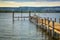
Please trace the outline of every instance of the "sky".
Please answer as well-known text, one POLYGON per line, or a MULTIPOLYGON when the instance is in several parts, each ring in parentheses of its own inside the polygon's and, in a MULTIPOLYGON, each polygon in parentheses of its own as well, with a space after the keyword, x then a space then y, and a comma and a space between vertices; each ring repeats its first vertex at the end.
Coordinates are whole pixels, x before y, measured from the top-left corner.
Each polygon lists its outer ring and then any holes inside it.
POLYGON ((21 2, 35 2, 38 1, 36 2, 43 1, 60 1, 60 0, 0 0, 1 1, 10 1, 21 2))
POLYGON ((42 7, 49 6, 47 7, 54 6, 60 6, 60 0, 0 0, 0 7, 19 7, 23 6, 27 6, 31 7, 29 6, 34 7, 42 7))

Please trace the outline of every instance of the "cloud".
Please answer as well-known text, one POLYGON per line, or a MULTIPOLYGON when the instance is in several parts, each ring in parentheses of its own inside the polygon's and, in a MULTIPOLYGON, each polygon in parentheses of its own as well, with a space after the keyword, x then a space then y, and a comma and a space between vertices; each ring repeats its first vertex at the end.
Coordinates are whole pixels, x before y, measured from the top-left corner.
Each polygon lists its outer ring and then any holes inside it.
POLYGON ((58 0, 0 0, 1 1, 10 1, 21 2, 36 2, 47 1, 60 1, 58 0))
POLYGON ((9 1, 20 2, 37 2, 46 1, 50 2, 48 1, 60 1, 60 0, 0 0, 1 1, 9 1))
POLYGON ((7 2, 0 2, 0 7, 16 7, 27 6, 36 7, 40 7, 51 6, 60 6, 60 2, 11 2, 5 1, 7 2))

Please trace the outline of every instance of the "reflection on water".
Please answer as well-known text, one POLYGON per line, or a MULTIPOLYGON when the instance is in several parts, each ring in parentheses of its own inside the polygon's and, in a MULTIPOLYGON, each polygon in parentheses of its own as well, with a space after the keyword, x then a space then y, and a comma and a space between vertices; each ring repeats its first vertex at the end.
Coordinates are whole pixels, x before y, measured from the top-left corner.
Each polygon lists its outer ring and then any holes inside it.
MULTIPOLYGON (((4 21, 4 20, 0 20, 1 23, 0 23, 0 40, 45 40, 45 39, 48 40, 48 36, 45 35, 45 33, 42 32, 42 30, 40 28, 36 27, 36 25, 33 24, 28 21, 28 20, 25 20, 25 21, 22 20, 22 21, 20 20, 20 21, 15 21, 13 25, 11 21, 7 21, 7 20, 4 21), (43 34, 42 33, 43 33, 43 34)), ((52 40, 52 39, 51 40, 52 40)))
MULTIPOLYGON (((48 36, 44 34, 46 33, 42 32, 42 31, 38 26, 37 28, 35 24, 34 26, 34 24, 29 22, 29 20, 25 20, 25 22, 23 19, 19 21, 14 21, 14 24, 12 24, 12 16, 11 18, 12 14, 9 14, 5 15, 7 14, 2 15, 1 13, 0 22, 0 40, 50 40, 48 36), (8 15, 9 15, 9 16, 8 17, 8 15)), ((51 38, 51 40, 52 40, 52 39, 51 38)))

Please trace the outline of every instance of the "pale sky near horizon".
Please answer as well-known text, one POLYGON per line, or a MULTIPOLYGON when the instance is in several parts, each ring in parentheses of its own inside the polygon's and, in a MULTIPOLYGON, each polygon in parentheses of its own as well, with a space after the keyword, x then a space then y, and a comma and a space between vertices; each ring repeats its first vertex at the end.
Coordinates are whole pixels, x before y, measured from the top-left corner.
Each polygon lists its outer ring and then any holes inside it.
POLYGON ((0 7, 19 7, 23 6, 27 6, 31 7, 29 6, 34 7, 41 7, 50 6, 48 7, 53 6, 60 6, 60 0, 0 0, 0 7))

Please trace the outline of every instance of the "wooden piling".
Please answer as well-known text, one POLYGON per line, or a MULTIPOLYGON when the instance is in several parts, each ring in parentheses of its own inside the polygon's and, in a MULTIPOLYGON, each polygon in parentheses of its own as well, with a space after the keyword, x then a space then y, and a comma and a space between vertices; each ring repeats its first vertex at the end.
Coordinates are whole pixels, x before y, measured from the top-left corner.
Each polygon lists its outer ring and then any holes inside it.
POLYGON ((36 12, 34 12, 35 17, 36 16, 36 12))
POLYGON ((18 17, 18 22, 19 20, 19 15, 18 17))
POLYGON ((29 11, 29 22, 31 19, 31 11, 29 11))
POLYGON ((41 28, 43 28, 43 19, 40 20, 42 20, 42 24, 41 28))
POLYGON ((47 17, 48 23, 47 31, 49 34, 49 17, 47 17))
POLYGON ((49 19, 52 21, 52 18, 49 19))
POLYGON ((37 22, 37 28, 38 26, 38 16, 36 20, 37 22))
POLYGON ((54 21, 52 21, 52 36, 54 39, 54 21))
POLYGON ((60 22, 60 17, 59 19, 59 24, 60 22))
POLYGON ((13 25, 14 23, 14 11, 12 17, 13 25))
POLYGON ((45 19, 45 26, 46 24, 46 17, 45 19))
MULTIPOLYGON (((44 26, 46 25, 46 18, 44 16, 44 26)), ((44 30, 46 31, 46 27, 44 27, 44 30)))
MULTIPOLYGON (((21 18, 22 16, 22 10, 21 12, 21 18)), ((21 20, 22 22, 22 17, 21 20)))
POLYGON ((55 17, 55 21, 56 23, 56 19, 55 17))
POLYGON ((25 22, 25 17, 24 20, 25 22))
POLYGON ((31 11, 29 11, 29 18, 31 15, 31 11))
POLYGON ((49 17, 47 17, 47 20, 49 20, 49 17))

